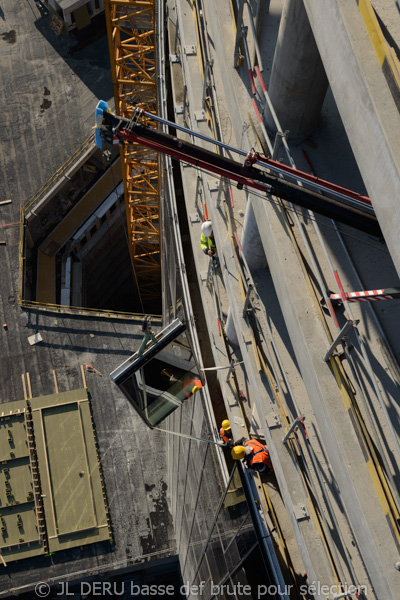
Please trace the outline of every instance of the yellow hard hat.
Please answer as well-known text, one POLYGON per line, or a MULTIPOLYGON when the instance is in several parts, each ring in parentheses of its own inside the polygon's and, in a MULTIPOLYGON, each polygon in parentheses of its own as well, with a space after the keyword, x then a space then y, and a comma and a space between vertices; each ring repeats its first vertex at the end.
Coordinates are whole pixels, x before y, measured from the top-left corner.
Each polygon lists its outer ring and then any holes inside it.
POLYGON ((230 430, 231 428, 229 420, 224 420, 221 425, 222 428, 226 431, 230 430))
POLYGON ((244 458, 246 454, 246 451, 244 446, 234 446, 231 451, 231 455, 234 460, 240 460, 244 458))
POLYGON ((191 391, 192 394, 194 394, 199 390, 201 389, 201 386, 194 386, 191 391))

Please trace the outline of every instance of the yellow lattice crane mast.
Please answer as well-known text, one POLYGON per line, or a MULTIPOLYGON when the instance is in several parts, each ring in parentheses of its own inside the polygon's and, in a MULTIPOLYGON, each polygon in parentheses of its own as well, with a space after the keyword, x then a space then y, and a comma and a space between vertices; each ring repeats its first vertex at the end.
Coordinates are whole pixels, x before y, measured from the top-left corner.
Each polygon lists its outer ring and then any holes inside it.
MULTIPOLYGON (((116 114, 130 119, 135 106, 140 105, 148 112, 157 114, 157 93, 155 7, 157 0, 105 0, 105 8, 116 114)), ((160 272, 159 185, 159 158, 158 153, 137 144, 121 146, 121 159, 127 217, 128 231, 135 281, 142 301, 157 301, 160 296, 161 279, 160 272)))

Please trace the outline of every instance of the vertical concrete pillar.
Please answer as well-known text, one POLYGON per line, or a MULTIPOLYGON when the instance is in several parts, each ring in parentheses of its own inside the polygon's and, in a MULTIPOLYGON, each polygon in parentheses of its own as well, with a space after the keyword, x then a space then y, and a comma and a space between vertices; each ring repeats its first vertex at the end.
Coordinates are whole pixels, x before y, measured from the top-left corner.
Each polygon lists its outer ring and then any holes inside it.
POLYGON ((225 329, 225 333, 228 340, 232 347, 239 347, 239 344, 237 335, 232 315, 231 309, 230 307, 226 323, 225 329))
MULTIPOLYGON (((242 249, 248 265, 252 271, 268 267, 264 249, 259 232, 252 205, 250 198, 247 204, 241 240, 242 249)), ((230 308, 229 310, 225 329, 225 333, 232 346, 239 346, 239 344, 230 308)))
MULTIPOLYGON (((286 0, 283 10, 268 90, 273 105, 282 129, 290 131, 289 139, 301 139, 310 134, 316 127, 328 85, 328 81, 325 72, 303 2, 303 0, 286 0)), ((267 127, 272 131, 276 131, 276 127, 267 106, 264 115, 267 127)))
POLYGON ((247 204, 241 239, 241 243, 244 255, 250 269, 255 270, 267 267, 267 262, 264 249, 258 229, 258 226, 255 217, 251 200, 249 195, 249 200, 247 204))

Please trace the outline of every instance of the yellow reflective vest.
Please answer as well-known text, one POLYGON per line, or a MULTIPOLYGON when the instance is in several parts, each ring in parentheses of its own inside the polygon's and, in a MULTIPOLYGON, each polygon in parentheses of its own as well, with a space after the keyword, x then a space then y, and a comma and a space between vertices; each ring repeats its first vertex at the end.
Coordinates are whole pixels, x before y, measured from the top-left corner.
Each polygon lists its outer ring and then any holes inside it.
POLYGON ((212 250, 215 255, 216 252, 216 248, 215 241, 213 237, 208 237, 206 238, 203 233, 202 233, 200 241, 200 246, 202 250, 206 255, 208 251, 208 250, 212 250))

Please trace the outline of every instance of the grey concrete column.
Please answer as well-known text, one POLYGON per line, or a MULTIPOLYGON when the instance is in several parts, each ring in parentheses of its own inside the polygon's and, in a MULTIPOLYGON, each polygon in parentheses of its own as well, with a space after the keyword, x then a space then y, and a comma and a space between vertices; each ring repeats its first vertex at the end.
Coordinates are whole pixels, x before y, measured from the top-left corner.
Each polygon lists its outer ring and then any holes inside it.
POLYGON ((252 204, 250 199, 251 195, 247 204, 241 240, 242 249, 250 270, 255 270, 267 267, 267 262, 264 249, 255 217, 252 204))
POLYGON ((238 347, 239 343, 232 315, 231 309, 229 309, 229 311, 226 323, 225 330, 226 337, 228 338, 230 344, 234 347, 238 347))
MULTIPOLYGON (((268 267, 264 247, 260 235, 254 213, 253 207, 249 195, 249 200, 247 205, 241 240, 242 249, 248 265, 252 271, 268 267)), ((239 344, 231 312, 231 309, 229 309, 225 330, 226 335, 232 346, 239 346, 239 344)))
MULTIPOLYGON (((316 127, 328 85, 328 81, 325 72, 303 2, 303 0, 286 0, 283 10, 268 90, 273 105, 282 129, 290 131, 289 139, 301 139, 310 134, 316 127)), ((266 107, 264 115, 267 127, 273 131, 277 130, 268 107, 266 107)))

